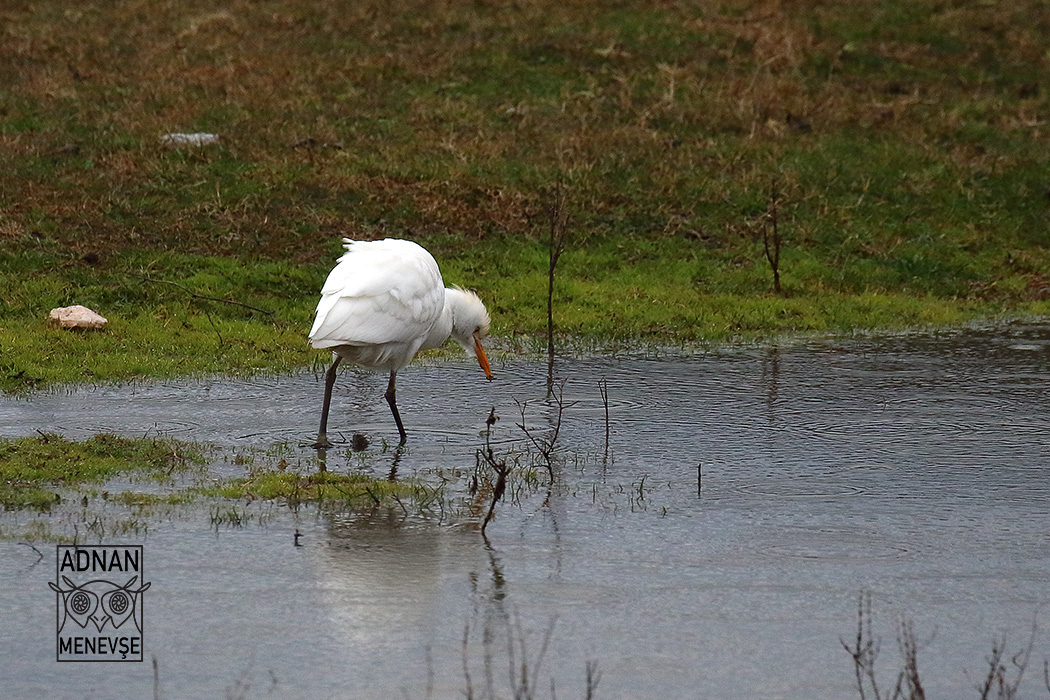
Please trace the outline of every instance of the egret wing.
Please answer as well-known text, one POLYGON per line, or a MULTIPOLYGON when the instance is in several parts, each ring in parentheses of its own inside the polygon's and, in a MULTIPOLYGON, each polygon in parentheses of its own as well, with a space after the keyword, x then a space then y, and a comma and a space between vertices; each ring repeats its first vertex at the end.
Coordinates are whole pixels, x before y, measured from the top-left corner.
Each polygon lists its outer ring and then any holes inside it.
POLYGON ((310 338, 314 347, 331 347, 339 345, 370 345, 392 343, 410 343, 425 336, 439 316, 444 305, 444 290, 442 278, 433 257, 418 245, 405 241, 349 242, 348 252, 341 257, 324 284, 310 338))

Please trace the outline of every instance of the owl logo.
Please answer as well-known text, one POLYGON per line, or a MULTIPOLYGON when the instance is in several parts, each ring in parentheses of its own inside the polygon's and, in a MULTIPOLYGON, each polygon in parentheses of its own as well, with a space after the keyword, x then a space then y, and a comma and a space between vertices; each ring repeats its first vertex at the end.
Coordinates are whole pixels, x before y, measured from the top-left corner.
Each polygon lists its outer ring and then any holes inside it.
POLYGON ((62 603, 59 610, 58 633, 61 634, 70 620, 83 629, 87 628, 89 622, 93 623, 99 633, 104 632, 108 624, 115 630, 119 630, 129 619, 133 621, 136 633, 142 634, 142 615, 141 596, 152 584, 148 582, 137 588, 133 588, 139 576, 134 576, 122 586, 109 581, 98 579, 78 585, 66 576, 62 576, 62 581, 68 588, 61 587, 53 582, 49 582, 50 588, 62 596, 62 603))
POLYGON ((145 581, 142 545, 56 545, 56 578, 47 584, 56 594, 57 661, 143 661, 143 598, 151 583, 145 581))

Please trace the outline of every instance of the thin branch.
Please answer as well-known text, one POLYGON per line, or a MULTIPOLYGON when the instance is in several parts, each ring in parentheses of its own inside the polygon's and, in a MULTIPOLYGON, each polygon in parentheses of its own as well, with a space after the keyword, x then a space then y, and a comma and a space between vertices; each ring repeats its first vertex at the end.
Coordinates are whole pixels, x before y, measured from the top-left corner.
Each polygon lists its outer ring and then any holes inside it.
POLYGON ((269 315, 274 315, 274 311, 264 309, 231 299, 223 299, 200 294, 183 285, 167 280, 156 279, 147 275, 140 278, 145 282, 149 282, 157 284, 167 284, 183 290, 193 298, 202 300, 239 306, 250 310, 269 315))
POLYGON ((224 341, 218 328, 207 309, 204 310, 205 315, 217 335, 220 349, 225 345, 224 341))
POLYGON ((469 668, 468 657, 468 646, 470 627, 469 622, 465 624, 462 642, 462 666, 466 684, 466 696, 467 700, 473 700, 474 698, 472 681, 469 668))
POLYGON ((873 637, 872 628, 871 591, 861 591, 858 597, 857 630, 855 642, 852 647, 844 640, 840 638, 840 643, 853 659, 857 686, 861 700, 866 700, 865 685, 870 685, 874 700, 881 700, 881 695, 879 691, 875 674, 875 662, 879 653, 879 641, 873 637))
POLYGON ((32 549, 38 556, 38 562, 43 559, 43 555, 39 549, 32 544, 27 542, 19 542, 18 545, 26 546, 32 549))
MULTIPOLYGON (((904 668, 901 672, 897 685, 900 689, 902 679, 907 683, 909 700, 925 700, 925 692, 920 679, 917 658, 918 644, 915 636, 913 622, 908 619, 901 619, 898 628, 898 643, 901 655, 904 661, 904 668)), ((899 697, 896 689, 893 697, 899 697)))
MULTIPOLYGON (((486 431, 486 442, 484 450, 478 450, 476 454, 477 465, 475 472, 475 483, 478 468, 482 458, 493 470, 496 474, 496 481, 493 487, 492 497, 481 528, 483 539, 486 535, 487 526, 494 516, 494 510, 496 505, 503 497, 505 493, 507 478, 511 469, 505 459, 496 460, 490 443, 491 429, 486 431)), ((493 408, 486 422, 489 428, 498 420, 493 408)))
POLYGON ((609 405, 608 382, 604 376, 598 385, 604 408, 605 428, 605 454, 608 455, 610 439, 610 422, 609 405))
POLYGON ((781 244, 781 238, 778 226, 778 218, 779 196, 776 179, 771 181, 770 192, 770 201, 768 213, 763 222, 762 230, 765 255, 771 267, 774 278, 774 291, 778 294, 782 293, 780 281, 779 267, 781 244))
POLYGON ((586 700, 593 700, 596 696, 596 691, 601 677, 601 673, 598 669, 598 661, 587 661, 585 665, 586 677, 586 700))
POLYGON ((539 438, 526 426, 525 414, 528 402, 518 403, 522 422, 516 424, 518 428, 522 430, 528 439, 541 455, 544 460, 549 476, 549 483, 553 484, 554 479, 553 462, 553 457, 560 432, 565 406, 563 397, 565 380, 562 380, 556 392, 552 391, 551 395, 556 403, 557 411, 552 433, 549 437, 539 438))

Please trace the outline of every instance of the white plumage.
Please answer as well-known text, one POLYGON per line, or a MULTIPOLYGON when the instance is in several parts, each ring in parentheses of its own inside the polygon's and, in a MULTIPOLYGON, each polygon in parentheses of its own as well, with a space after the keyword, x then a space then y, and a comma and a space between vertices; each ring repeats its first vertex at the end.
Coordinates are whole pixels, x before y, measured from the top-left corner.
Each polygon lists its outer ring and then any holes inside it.
POLYGON ((342 359, 370 368, 390 371, 390 379, 386 396, 403 442, 406 436, 396 405, 395 373, 407 365, 419 350, 438 347, 452 336, 470 356, 475 356, 490 380, 492 375, 481 344, 489 329, 489 315, 477 295, 461 289, 445 288, 437 263, 431 254, 418 244, 406 240, 356 241, 344 239, 346 249, 323 285, 310 338, 313 347, 332 349, 334 360, 326 376, 325 395, 317 447, 331 446, 325 433, 336 369, 342 359))

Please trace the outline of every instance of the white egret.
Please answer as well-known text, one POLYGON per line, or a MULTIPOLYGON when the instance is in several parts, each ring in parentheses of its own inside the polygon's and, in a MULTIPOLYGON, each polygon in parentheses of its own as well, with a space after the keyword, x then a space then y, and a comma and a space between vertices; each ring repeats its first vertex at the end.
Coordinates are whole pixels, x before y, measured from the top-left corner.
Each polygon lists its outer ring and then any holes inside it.
POLYGON ((488 380, 493 377, 481 343, 489 331, 490 317, 477 294, 457 288, 445 288, 437 263, 428 251, 414 242, 403 240, 357 241, 343 239, 347 252, 341 256, 324 284, 309 337, 312 347, 332 349, 334 361, 327 372, 321 420, 316 448, 332 446, 326 435, 328 416, 337 367, 343 359, 364 367, 390 371, 386 396, 403 444, 407 436, 396 405, 395 379, 397 371, 406 366, 419 350, 438 347, 451 337, 462 346, 468 355, 476 357, 488 380))

